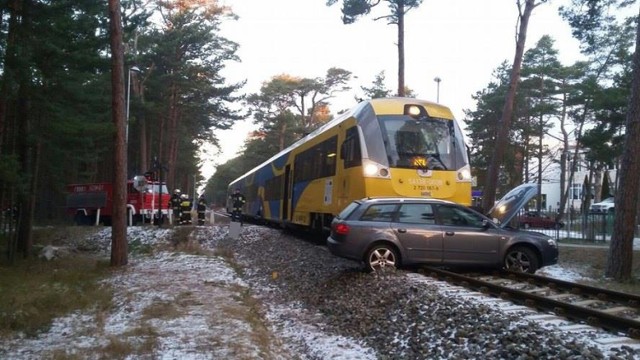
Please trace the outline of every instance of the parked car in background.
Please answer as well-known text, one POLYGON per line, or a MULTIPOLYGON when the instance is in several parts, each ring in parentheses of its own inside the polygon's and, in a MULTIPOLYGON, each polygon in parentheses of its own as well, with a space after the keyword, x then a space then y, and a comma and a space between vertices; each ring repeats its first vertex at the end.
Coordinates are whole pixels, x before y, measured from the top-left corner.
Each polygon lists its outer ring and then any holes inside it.
POLYGON ((521 215, 518 219, 520 226, 521 227, 526 229, 531 228, 557 229, 561 229, 564 225, 564 223, 554 220, 556 219, 545 214, 542 214, 536 211, 529 211, 521 215))
POLYGON ((615 210, 614 198, 610 197, 603 200, 597 203, 592 204, 590 207, 590 212, 593 213, 613 213, 615 210))
POLYGON ((417 264, 460 266, 482 266, 507 269, 533 273, 541 267, 557 263, 559 249, 554 239, 541 233, 520 231, 509 226, 510 222, 518 212, 537 192, 537 184, 524 184, 507 193, 490 211, 490 216, 498 220, 499 224, 494 222, 487 217, 467 207, 447 201, 423 198, 368 198, 351 202, 332 222, 330 235, 327 240, 329 250, 335 255, 364 262, 366 268, 371 271, 417 264))

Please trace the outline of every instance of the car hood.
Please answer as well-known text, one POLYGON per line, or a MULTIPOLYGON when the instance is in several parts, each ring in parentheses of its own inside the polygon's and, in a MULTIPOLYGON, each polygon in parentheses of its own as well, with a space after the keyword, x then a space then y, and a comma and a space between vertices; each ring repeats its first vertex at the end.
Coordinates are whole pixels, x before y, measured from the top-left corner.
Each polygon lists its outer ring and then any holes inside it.
POLYGON ((536 184, 526 183, 514 188, 505 195, 493 206, 489 212, 490 216, 498 221, 500 227, 505 227, 525 204, 535 196, 538 194, 538 185, 536 184))

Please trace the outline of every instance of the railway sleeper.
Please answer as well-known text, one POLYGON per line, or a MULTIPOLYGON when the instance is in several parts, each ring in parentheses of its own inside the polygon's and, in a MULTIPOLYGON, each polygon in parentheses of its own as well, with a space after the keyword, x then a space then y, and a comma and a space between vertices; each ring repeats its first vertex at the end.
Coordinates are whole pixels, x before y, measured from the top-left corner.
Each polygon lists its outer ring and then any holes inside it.
POLYGON ((573 302, 570 304, 577 306, 586 307, 591 305, 603 303, 599 300, 589 299, 588 300, 584 300, 575 302, 573 302))
POLYGON ((618 307, 614 307, 600 310, 602 312, 610 314, 616 314, 626 312, 636 312, 637 309, 625 306, 616 306, 618 307))

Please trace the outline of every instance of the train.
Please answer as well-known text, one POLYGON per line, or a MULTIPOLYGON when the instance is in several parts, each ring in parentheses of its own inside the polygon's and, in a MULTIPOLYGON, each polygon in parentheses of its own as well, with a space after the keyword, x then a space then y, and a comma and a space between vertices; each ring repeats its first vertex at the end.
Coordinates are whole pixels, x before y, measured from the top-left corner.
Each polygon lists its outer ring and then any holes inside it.
MULTIPOLYGON (((326 231, 334 217, 353 200, 369 197, 401 196, 444 199, 470 207, 472 179, 468 153, 461 130, 450 109, 438 103, 412 98, 393 97, 372 99, 360 102, 357 106, 327 122, 306 136, 228 184, 229 196, 238 188, 247 200, 242 210, 243 217, 283 227, 301 227, 317 232, 326 231)), ((228 199, 226 211, 231 212, 232 205, 228 199)))

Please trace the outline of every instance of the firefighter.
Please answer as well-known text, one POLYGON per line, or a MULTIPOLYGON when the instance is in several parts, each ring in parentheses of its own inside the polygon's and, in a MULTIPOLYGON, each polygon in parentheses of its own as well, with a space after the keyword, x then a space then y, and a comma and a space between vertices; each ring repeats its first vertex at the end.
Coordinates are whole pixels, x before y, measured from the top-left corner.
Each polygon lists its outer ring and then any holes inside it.
POLYGON ((178 224, 180 221, 182 216, 181 211, 181 196, 180 198, 181 193, 180 189, 175 189, 174 192, 171 197, 169 202, 169 206, 172 210, 173 216, 173 223, 178 224))
POLYGON ((181 200, 180 204, 181 210, 181 217, 180 224, 191 224, 191 212, 192 202, 188 197, 186 194, 182 194, 180 198, 181 200))
POLYGON ((199 197, 197 204, 198 224, 199 225, 204 225, 205 223, 205 214, 207 206, 207 203, 205 198, 203 194, 199 197))
POLYGON ((232 213, 232 221, 240 222, 241 226, 243 224, 242 219, 242 208, 246 201, 245 196, 240 193, 240 189, 236 188, 234 193, 231 197, 232 204, 233 208, 232 213))

